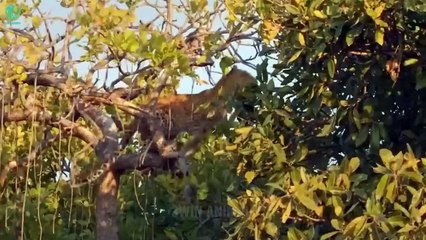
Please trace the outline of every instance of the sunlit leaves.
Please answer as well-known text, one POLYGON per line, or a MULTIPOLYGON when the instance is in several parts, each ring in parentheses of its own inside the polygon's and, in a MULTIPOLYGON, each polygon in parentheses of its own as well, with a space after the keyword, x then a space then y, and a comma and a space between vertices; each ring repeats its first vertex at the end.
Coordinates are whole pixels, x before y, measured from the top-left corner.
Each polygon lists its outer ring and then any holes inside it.
POLYGON ((245 7, 244 2, 237 0, 226 0, 225 3, 226 8, 229 13, 228 20, 229 20, 229 24, 233 24, 238 18, 239 13, 240 14, 242 14, 248 9, 245 9, 245 7))
POLYGON ((405 60, 403 64, 405 66, 409 66, 414 64, 418 62, 418 59, 416 58, 411 58, 406 60, 405 60))
POLYGON ((245 178, 247 182, 248 183, 250 184, 256 176, 256 173, 253 171, 249 171, 245 173, 245 178))
POLYGON ((360 216, 355 218, 350 222, 349 222, 347 226, 345 227, 344 234, 355 236, 357 236, 361 234, 361 232, 365 230, 366 226, 365 223, 366 225, 367 218, 364 216, 360 216))
POLYGON ((322 12, 318 10, 314 10, 313 12, 314 16, 318 18, 323 19, 327 18, 327 16, 322 12))
POLYGON ((222 73, 226 74, 229 70, 229 68, 234 62, 233 58, 226 56, 225 56, 221 59, 220 63, 220 67, 222 71, 222 73))
POLYGON ((290 200, 284 207, 285 210, 283 212, 281 216, 281 222, 285 224, 289 218, 292 210, 292 203, 290 200))
POLYGON ((360 165, 360 159, 358 157, 355 157, 351 158, 348 165, 349 169, 349 172, 350 174, 356 171, 360 165))
POLYGON ((268 43, 274 39, 275 39, 279 32, 281 28, 281 26, 273 21, 269 20, 264 20, 262 23, 261 30, 262 38, 268 43))
POLYGON ((351 46, 357 37, 361 34, 362 30, 363 29, 359 26, 355 26, 349 30, 346 36, 345 40, 347 45, 350 46, 351 46))
POLYGON ((37 64, 40 59, 42 58, 43 54, 43 49, 40 47, 38 47, 31 43, 27 43, 29 44, 25 44, 24 49, 24 53, 26 57, 26 58, 31 65, 37 64))
POLYGON ((302 33, 298 33, 298 40, 301 46, 306 46, 306 44, 304 36, 302 33))
POLYGON ((293 15, 297 15, 301 14, 301 12, 298 8, 298 7, 295 6, 290 4, 284 4, 284 8, 290 13, 293 15))
POLYGON ((203 9, 207 7, 207 0, 193 0, 191 1, 190 2, 190 7, 192 8, 190 8, 193 13, 198 13, 203 10, 203 9))
POLYGON ((382 28, 378 28, 380 29, 376 29, 375 35, 375 39, 376 43, 380 44, 378 45, 383 45, 384 43, 384 29, 382 28))
POLYGON ((32 19, 32 23, 34 28, 38 28, 41 24, 41 22, 42 20, 40 16, 33 16, 32 19))
POLYGON ((380 200, 382 197, 385 191, 385 188, 388 183, 389 176, 387 175, 383 175, 380 180, 377 186, 375 195, 376 199, 376 200, 380 200))
POLYGON ((292 63, 293 62, 298 59, 300 55, 303 51, 303 49, 299 49, 301 50, 297 50, 290 58, 287 63, 288 64, 292 63))

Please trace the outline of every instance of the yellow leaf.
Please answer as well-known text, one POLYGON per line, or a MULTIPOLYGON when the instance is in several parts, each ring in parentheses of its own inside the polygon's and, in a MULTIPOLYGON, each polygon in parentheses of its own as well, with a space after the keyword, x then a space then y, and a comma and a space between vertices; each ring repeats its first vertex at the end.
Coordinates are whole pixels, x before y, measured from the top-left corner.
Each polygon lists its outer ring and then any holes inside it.
POLYGON ((237 149, 237 145, 229 145, 225 147, 225 150, 230 151, 236 150, 237 149))
POLYGON ((378 29, 377 29, 375 33, 375 39, 376 43, 377 43, 382 46, 384 42, 384 29, 382 28, 378 29))
POLYGON ((21 66, 17 66, 16 69, 16 73, 21 74, 23 72, 24 68, 21 66))
POLYGON ((288 64, 289 64, 294 61, 297 60, 297 59, 300 55, 302 53, 303 49, 302 49, 300 50, 299 50, 293 54, 293 56, 289 59, 288 64))
POLYGON ((354 218, 351 222, 347 224, 343 233, 349 235, 357 235, 358 233, 359 232, 355 230, 360 230, 360 228, 364 225, 366 221, 366 217, 364 216, 361 216, 354 218))
POLYGON ((278 232, 278 227, 272 222, 268 222, 265 227, 265 232, 266 230, 267 234, 273 237, 277 236, 278 232))
POLYGON ((353 157, 349 162, 350 173, 352 173, 359 167, 360 163, 360 159, 357 157, 353 157))
POLYGON ((253 128, 254 127, 244 127, 236 129, 235 128, 235 132, 240 135, 244 134, 248 134, 253 128))
POLYGON ((417 61, 418 63, 418 59, 414 58, 410 58, 410 59, 405 60, 403 64, 404 66, 408 66, 416 63, 417 61))
POLYGON ((290 216, 292 208, 292 205, 291 200, 286 207, 286 209, 283 213, 281 217, 282 224, 283 223, 284 223, 284 225, 290 216))
POLYGON ((380 180, 376 188, 376 190, 375 194, 376 200, 380 200, 384 194, 385 188, 388 182, 388 175, 383 175, 380 180))
POLYGON ((380 149, 379 151, 379 155, 383 163, 385 163, 385 164, 387 167, 389 163, 393 158, 394 157, 391 151, 387 149, 380 149))
POLYGON ((320 18, 321 19, 325 19, 327 16, 325 14, 318 10, 314 10, 313 14, 315 15, 313 16, 320 18))
POLYGON ((42 50, 41 48, 35 46, 31 43, 27 44, 26 45, 24 48, 24 53, 27 59, 30 64, 37 64, 41 56, 42 50))
POLYGON ((42 20, 40 16, 33 16, 32 19, 32 24, 34 28, 38 28, 41 24, 41 20, 42 20))
POLYGON ((26 80, 27 78, 27 74, 26 73, 22 73, 21 75, 20 73, 19 81, 22 82, 26 80))
POLYGON ((101 8, 99 14, 99 16, 105 18, 109 16, 110 14, 110 9, 108 8, 101 8))
POLYGON ((335 196, 332 197, 332 202, 334 207, 334 211, 337 217, 338 216, 342 216, 343 212, 343 209, 344 205, 342 201, 339 197, 335 196))
POLYGON ((245 173, 245 177, 246 181, 250 184, 256 176, 256 173, 253 171, 249 171, 245 173))
POLYGON ((298 36, 299 43, 303 46, 306 46, 304 37, 302 33, 299 33, 298 36))
POLYGON ((426 212, 426 205, 424 205, 420 208, 419 212, 420 216, 423 216, 426 212))
POLYGON ((318 206, 314 199, 308 196, 303 190, 298 190, 300 191, 296 191, 295 194, 298 201, 306 207, 311 210, 314 211, 318 208, 318 206))
POLYGON ((395 182, 392 182, 388 184, 386 190, 386 197, 385 195, 386 199, 387 199, 392 203, 393 203, 396 196, 396 186, 395 182))
POLYGON ((261 33, 263 38, 268 42, 269 42, 275 38, 279 32, 279 31, 281 27, 280 25, 269 20, 264 20, 262 24, 262 29, 261 33))

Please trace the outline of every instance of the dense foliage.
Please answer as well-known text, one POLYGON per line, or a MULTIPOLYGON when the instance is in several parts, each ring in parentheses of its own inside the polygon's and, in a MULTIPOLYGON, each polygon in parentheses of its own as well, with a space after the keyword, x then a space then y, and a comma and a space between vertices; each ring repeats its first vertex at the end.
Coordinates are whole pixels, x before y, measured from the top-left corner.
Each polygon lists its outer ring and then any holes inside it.
MULTIPOLYGON (((147 103, 159 84, 158 71, 164 69, 172 76, 172 85, 179 84, 184 75, 203 83, 195 70, 213 64, 226 73, 233 64, 252 66, 260 86, 251 99, 237 97, 229 106, 246 109, 235 118, 218 126, 191 160, 191 176, 180 179, 166 171, 129 171, 121 177, 118 198, 119 216, 117 220, 120 239, 349 239, 367 237, 371 239, 422 239, 426 234, 425 176, 426 165, 426 4, 420 0, 390 1, 366 0, 305 0, 283 1, 274 0, 216 1, 190 1, 183 7, 153 4, 149 1, 122 1, 107 4, 103 1, 87 1, 80 7, 78 1, 63 0, 60 5, 72 11, 60 36, 46 32, 51 20, 40 11, 40 0, 28 5, 9 0, 0 4, 1 9, 12 3, 22 9, 22 17, 31 20, 26 28, 0 23, 0 78, 3 82, 0 157, 0 239, 95 239, 96 230, 97 184, 72 190, 64 179, 85 176, 100 166, 99 156, 87 140, 101 130, 74 105, 79 101, 92 105, 116 122, 129 123, 131 116, 122 105, 147 103), (159 18, 148 24, 138 22, 137 10, 146 6, 158 10, 159 18), (118 83, 144 90, 135 96, 122 94, 116 99, 118 83), (245 44, 245 40, 254 45, 255 58, 245 59, 236 48, 245 44), (196 29, 196 23, 203 27, 203 36, 190 41, 186 31, 196 29), (119 77, 107 81, 97 73, 115 68, 119 77), (80 56, 69 56, 67 48, 79 45, 85 52, 80 56), (210 28, 216 17, 223 20, 227 31, 210 28), (183 14, 188 21, 181 26, 174 22, 173 7, 176 14, 183 14), (76 66, 82 62, 90 64, 90 72, 82 74, 76 66), (196 188, 195 198, 188 199, 188 183, 196 188), (93 89, 93 82, 106 81, 101 88, 93 89)), ((146 143, 135 141, 122 150, 123 154, 140 153, 146 143)), ((173 94, 175 86, 167 86, 162 95, 173 94)), ((0 19, 7 20, 6 14, 0 14, 0 19)))

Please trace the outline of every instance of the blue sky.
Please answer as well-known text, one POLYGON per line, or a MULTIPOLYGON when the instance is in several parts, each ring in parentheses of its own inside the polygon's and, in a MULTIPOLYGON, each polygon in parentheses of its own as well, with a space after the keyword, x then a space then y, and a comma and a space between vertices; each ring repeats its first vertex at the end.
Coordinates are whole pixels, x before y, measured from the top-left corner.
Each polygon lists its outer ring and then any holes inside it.
MULTIPOLYGON (((50 17, 67 17, 71 10, 62 7, 59 0, 41 0, 41 5, 40 10, 46 15, 50 17)), ((182 77, 178 91, 180 93, 195 93, 213 87, 210 85, 197 85, 193 83, 193 80, 187 77, 182 77)), ((136 15, 138 19, 144 22, 148 22, 157 16, 157 12, 153 9, 149 7, 144 7, 137 10, 136 15)), ((65 30, 65 23, 57 21, 54 21, 50 26, 50 30, 55 37, 58 34, 63 34, 65 30)), ((250 58, 249 57, 254 56, 255 53, 252 47, 241 46, 239 49, 239 54, 244 57, 250 58)), ((87 63, 82 63, 77 65, 77 70, 80 76, 84 76, 88 71, 91 66, 87 63)), ((74 44, 71 48, 71 54, 74 60, 83 54, 83 50, 74 44)), ((17 21, 21 21, 19 25, 14 25, 15 28, 23 28, 31 23, 31 18, 22 17, 17 21)), ((108 72, 108 77, 107 81, 110 81, 118 77, 118 70, 110 69, 108 72)), ((196 71, 202 80, 208 80, 208 76, 204 68, 200 68, 196 71)), ((185 19, 182 15, 175 14, 177 20, 176 24, 183 24, 185 19)), ((255 75, 254 70, 239 63, 239 67, 248 71, 255 75)), ((213 82, 217 82, 221 75, 212 73, 212 78, 213 82)), ((213 68, 214 72, 221 72, 217 62, 213 68)), ((99 73, 100 78, 104 80, 105 70, 100 70, 99 73)), ((216 21, 214 28, 222 27, 220 21, 216 21)), ((260 63, 261 59, 259 58, 251 62, 254 64, 260 63)), ((117 3, 120 8, 125 8, 125 5, 117 3)), ((213 1, 209 0, 209 5, 213 6, 213 1)), ((33 2, 28 0, 25 2, 33 2)), ((155 2, 151 0, 150 2, 155 2)))

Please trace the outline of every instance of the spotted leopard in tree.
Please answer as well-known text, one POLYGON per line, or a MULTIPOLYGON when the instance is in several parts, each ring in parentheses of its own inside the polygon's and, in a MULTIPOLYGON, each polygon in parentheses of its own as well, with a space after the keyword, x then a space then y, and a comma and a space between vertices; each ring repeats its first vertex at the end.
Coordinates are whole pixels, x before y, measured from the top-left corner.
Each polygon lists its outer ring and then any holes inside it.
MULTIPOLYGON (((126 146, 136 131, 140 133, 141 140, 146 141, 152 141, 150 152, 159 152, 163 159, 177 158, 178 167, 183 174, 188 174, 188 165, 186 161, 187 157, 197 151, 202 144, 205 137, 221 122, 225 120, 228 113, 227 102, 239 95, 246 89, 251 86, 256 86, 256 79, 246 71, 233 67, 229 73, 223 76, 213 88, 201 92, 197 94, 178 94, 161 97, 159 97, 155 108, 155 119, 159 123, 161 134, 156 135, 149 126, 150 122, 146 119, 135 118, 130 124, 122 140, 122 146, 126 146), (178 135, 185 132, 193 137, 185 143, 180 149, 177 149, 176 139, 178 135)), ((101 170, 97 170, 94 175, 89 177, 83 182, 73 186, 80 186, 83 184, 95 181, 104 172, 101 170)), ((142 108, 147 108, 147 106, 142 106, 142 108)))

